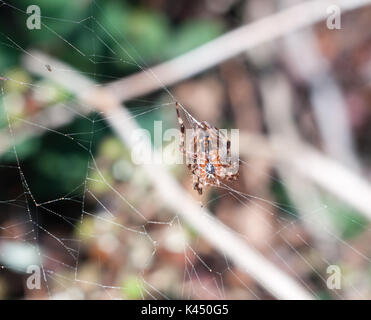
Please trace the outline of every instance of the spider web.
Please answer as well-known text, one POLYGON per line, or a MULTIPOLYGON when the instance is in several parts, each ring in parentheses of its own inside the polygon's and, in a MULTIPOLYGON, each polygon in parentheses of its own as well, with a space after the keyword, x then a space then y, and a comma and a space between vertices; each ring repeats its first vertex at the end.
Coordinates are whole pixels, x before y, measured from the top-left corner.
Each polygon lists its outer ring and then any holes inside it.
MULTIPOLYGON (((1 134, 4 138, 0 167, 4 184, 13 184, 14 179, 18 179, 18 189, 3 193, 13 196, 1 200, 2 214, 0 222, 0 263, 4 277, 17 273, 27 277, 26 270, 29 265, 37 265, 41 267, 42 286, 40 290, 25 290, 26 297, 122 299, 130 298, 143 299, 200 298, 223 299, 227 298, 262 299, 271 297, 259 284, 228 260, 226 253, 216 251, 166 206, 158 201, 156 193, 141 167, 131 163, 129 157, 130 151, 113 136, 101 138, 101 134, 110 130, 107 115, 81 103, 51 82, 34 78, 24 81, 11 76, 1 84, 1 99, 5 124, 1 134), (69 170, 73 170, 73 158, 68 158, 68 153, 54 155, 55 163, 40 163, 56 173, 62 183, 69 187, 69 193, 62 193, 51 199, 38 199, 39 179, 33 179, 28 164, 19 153, 21 144, 44 135, 56 141, 56 145, 80 153, 83 160, 84 175, 80 181, 68 181, 70 176, 65 166, 57 167, 61 156, 72 162, 69 170), (27 116, 16 114, 17 96, 11 91, 11 84, 26 90, 32 98, 51 105, 27 116), (77 118, 86 130, 77 132, 70 126, 77 118), (58 91, 58 102, 46 96, 58 91)), ((335 249, 357 257, 363 267, 369 267, 370 260, 366 249, 358 248, 320 222, 325 211, 337 210, 326 199, 310 212, 275 199, 239 191, 243 182, 214 187, 204 198, 197 198, 201 205, 209 208, 251 246, 255 246, 299 282, 317 299, 327 295, 341 299, 351 297, 366 298, 370 290, 361 286, 358 279, 350 279, 346 290, 326 290, 326 267, 339 264, 339 255, 329 256, 319 249, 310 233, 311 228, 322 233, 335 249), (258 246, 256 241, 234 225, 233 215, 246 216, 246 224, 254 223, 254 228, 261 228, 269 233, 258 246), (224 202, 236 210, 223 209, 224 202)), ((161 118, 173 113, 171 120, 176 127, 174 95, 146 65, 139 54, 126 38, 124 44, 118 42, 120 31, 110 32, 112 25, 105 20, 97 20, 102 11, 98 1, 90 3, 92 15, 78 20, 69 20, 43 16, 42 25, 59 45, 68 47, 71 53, 94 65, 123 63, 147 73, 149 77, 160 83, 162 88, 160 98, 130 99, 130 118, 140 121, 157 112, 161 118), (48 25, 49 20, 62 25, 77 25, 95 41, 103 44, 111 55, 100 55, 83 51, 48 25), (107 43, 98 35, 101 31, 111 40, 107 43), (120 50, 113 49, 115 43, 120 50)), ((39 60, 11 34, 2 33, 1 45, 39 60)), ((269 171, 261 170, 261 175, 282 191, 287 185, 269 171)), ((90 77, 98 81, 119 79, 119 76, 78 71, 81 75, 90 77)), ((360 219, 338 212, 347 221, 367 233, 368 225, 360 219)), ((43 61, 39 61, 51 72, 67 76, 77 71, 56 69, 43 61)), ((241 172, 260 169, 240 158, 241 172)), ((183 107, 188 126, 192 127, 199 121, 183 107)), ((1 1, 14 14, 28 16, 22 9, 1 1)), ((349 274, 357 275, 356 266, 349 274)))

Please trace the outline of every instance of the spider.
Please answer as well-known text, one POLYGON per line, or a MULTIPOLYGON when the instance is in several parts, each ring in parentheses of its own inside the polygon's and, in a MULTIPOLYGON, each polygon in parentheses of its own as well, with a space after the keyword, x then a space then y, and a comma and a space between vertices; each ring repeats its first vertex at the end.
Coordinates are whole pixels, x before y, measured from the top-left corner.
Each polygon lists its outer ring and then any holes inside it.
POLYGON ((199 122, 195 120, 192 132, 193 144, 193 149, 189 155, 185 147, 185 127, 182 119, 180 115, 179 103, 176 101, 176 111, 181 133, 180 146, 181 152, 187 156, 191 163, 188 163, 188 167, 192 174, 193 178, 193 189, 198 191, 201 196, 204 187, 211 185, 212 186, 219 186, 222 179, 223 180, 237 180, 239 173, 232 170, 232 167, 230 151, 231 144, 230 140, 221 133, 219 129, 211 125, 205 121, 199 122), (220 153, 221 148, 220 147, 221 144, 226 145, 227 153, 227 163, 222 163, 220 153))

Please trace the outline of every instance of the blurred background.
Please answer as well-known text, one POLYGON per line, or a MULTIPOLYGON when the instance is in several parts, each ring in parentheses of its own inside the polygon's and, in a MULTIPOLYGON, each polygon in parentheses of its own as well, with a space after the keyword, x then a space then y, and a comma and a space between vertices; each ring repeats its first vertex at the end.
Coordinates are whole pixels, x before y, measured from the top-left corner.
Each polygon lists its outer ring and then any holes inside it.
MULTIPOLYGON (((219 252, 161 200, 143 168, 132 163, 130 150, 113 131, 104 114, 80 102, 74 94, 47 75, 56 73, 63 78, 75 73, 95 81, 99 86, 131 75, 186 53, 233 30, 298 4, 303 1, 249 0, 141 0, 32 1, 41 8, 42 24, 40 30, 29 30, 26 26, 28 1, 1 1, 0 10, 0 210, 0 299, 276 299, 259 282, 229 261, 225 253, 219 252), (33 74, 24 63, 25 57, 33 59, 33 48, 68 64, 71 69, 62 70, 44 63, 44 76, 33 74), (37 290, 27 287, 29 265, 41 266, 41 288, 37 290)), ((198 121, 205 120, 220 128, 238 128, 240 132, 240 179, 228 184, 231 189, 208 187, 200 197, 192 188, 192 176, 185 165, 174 165, 167 167, 174 179, 182 185, 200 207, 205 207, 249 245, 295 280, 316 299, 369 299, 371 295, 370 243, 371 193, 371 121, 371 5, 341 14, 341 29, 330 29, 324 21, 264 43, 168 88, 198 121), (328 284, 329 266, 338 266, 341 276, 341 288, 335 289, 328 284)), ((159 84, 159 90, 126 101, 125 106, 140 126, 152 132, 154 121, 163 121, 164 128, 178 128, 174 106, 166 89, 159 84)), ((168 142, 164 150, 166 157, 171 157, 178 146, 168 142)), ((182 115, 187 127, 192 127, 188 117, 182 115)))

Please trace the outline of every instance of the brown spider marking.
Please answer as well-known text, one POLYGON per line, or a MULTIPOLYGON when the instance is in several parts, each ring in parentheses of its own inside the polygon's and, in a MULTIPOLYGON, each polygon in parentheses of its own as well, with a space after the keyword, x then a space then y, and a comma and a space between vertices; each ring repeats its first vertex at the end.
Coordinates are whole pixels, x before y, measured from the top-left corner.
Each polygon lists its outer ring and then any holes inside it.
POLYGON ((232 166, 230 154, 231 145, 230 140, 221 133, 218 128, 212 126, 205 121, 200 122, 195 122, 193 130, 193 149, 189 155, 185 148, 185 128, 184 123, 180 115, 179 104, 180 103, 176 102, 176 111, 181 133, 180 146, 181 152, 190 158, 193 161, 187 165, 192 174, 193 178, 193 187, 201 195, 204 187, 209 186, 219 186, 222 180, 237 180, 239 173, 231 170, 232 166), (226 145, 227 151, 227 163, 222 163, 220 156, 220 144, 226 145))

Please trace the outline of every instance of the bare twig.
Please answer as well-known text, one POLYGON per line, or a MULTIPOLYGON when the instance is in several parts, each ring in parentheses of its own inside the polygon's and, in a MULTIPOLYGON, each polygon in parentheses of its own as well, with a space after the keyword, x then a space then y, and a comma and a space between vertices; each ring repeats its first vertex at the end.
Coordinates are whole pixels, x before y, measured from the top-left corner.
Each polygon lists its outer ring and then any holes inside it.
POLYGON ((263 43, 277 38, 304 27, 321 21, 327 17, 327 8, 331 5, 339 5, 343 13, 364 6, 371 4, 371 0, 317 0, 315 1, 306 1, 300 4, 236 29, 202 46, 174 59, 153 67, 147 71, 138 73, 123 79, 113 82, 108 86, 119 100, 124 101, 135 97, 144 95, 156 90, 161 89, 161 86, 169 86, 202 72, 222 62, 259 45, 263 43))
POLYGON ((71 106, 70 110, 61 102, 50 107, 48 107, 37 113, 27 118, 27 122, 20 119, 18 124, 13 129, 13 138, 8 133, 7 128, 0 130, 0 134, 1 138, 0 143, 0 155, 10 149, 13 144, 17 144, 33 137, 41 135, 45 132, 45 128, 51 129, 63 126, 69 124, 75 118, 76 112, 71 111, 73 108, 82 114, 87 112, 86 110, 82 110, 79 105, 71 106), (29 123, 37 123, 39 126, 33 126, 29 123))
MULTIPOLYGON (((285 166, 281 161, 275 161, 279 173, 285 182, 285 186, 289 196, 302 218, 303 223, 312 236, 316 247, 327 256, 336 257, 336 242, 332 234, 337 234, 336 230, 321 200, 317 189, 312 180, 292 170, 290 166, 285 166), (331 232, 323 232, 323 229, 329 230, 331 232)), ((294 121, 293 110, 293 94, 289 83, 284 74, 277 71, 262 77, 259 81, 263 100, 263 110, 269 134, 269 139, 272 145, 277 138, 287 143, 300 147, 306 144, 300 137, 294 121)), ((281 152, 286 152, 285 148, 275 150, 278 155, 281 152)), ((295 155, 300 157, 303 162, 301 155, 295 155)), ((292 161, 290 158, 285 160, 292 161)), ((291 152, 289 156, 293 156, 291 152)))
POLYGON ((326 58, 322 55, 316 43, 314 34, 310 28, 298 34, 287 35, 284 39, 286 49, 284 53, 287 57, 285 60, 289 68, 294 70, 295 74, 307 83, 310 95, 310 99, 314 114, 323 142, 325 149, 331 157, 348 166, 356 172, 360 172, 360 165, 355 153, 353 139, 348 117, 346 103, 338 84, 331 73, 330 65, 326 58))
POLYGON ((363 178, 358 176, 337 162, 323 155, 309 145, 296 144, 292 141, 289 142, 278 137, 270 141, 260 136, 255 136, 247 134, 242 134, 240 138, 241 142, 245 147, 240 149, 241 155, 245 154, 247 156, 251 153, 266 158, 272 158, 286 167, 296 171, 301 175, 309 179, 317 184, 325 190, 333 194, 346 203, 357 210, 371 221, 371 187, 363 178))

